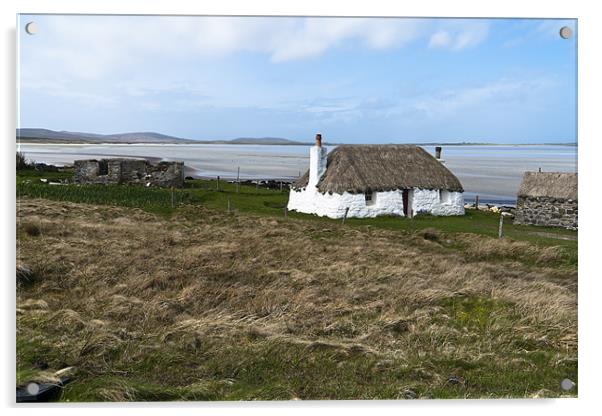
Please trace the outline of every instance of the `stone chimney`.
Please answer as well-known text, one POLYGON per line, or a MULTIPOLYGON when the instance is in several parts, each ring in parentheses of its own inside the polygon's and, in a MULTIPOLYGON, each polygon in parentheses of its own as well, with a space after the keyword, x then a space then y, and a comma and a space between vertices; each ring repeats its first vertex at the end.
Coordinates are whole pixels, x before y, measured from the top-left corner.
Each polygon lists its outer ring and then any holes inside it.
POLYGON ((435 156, 437 160, 441 163, 443 163, 446 161, 441 158, 442 147, 440 146, 436 146, 435 149, 435 156))
POLYGON ((327 161, 327 149, 322 146, 322 138, 321 134, 316 134, 315 141, 315 145, 310 148, 310 163, 308 183, 308 188, 312 189, 313 187, 317 186, 320 179, 324 173, 326 169, 327 161))

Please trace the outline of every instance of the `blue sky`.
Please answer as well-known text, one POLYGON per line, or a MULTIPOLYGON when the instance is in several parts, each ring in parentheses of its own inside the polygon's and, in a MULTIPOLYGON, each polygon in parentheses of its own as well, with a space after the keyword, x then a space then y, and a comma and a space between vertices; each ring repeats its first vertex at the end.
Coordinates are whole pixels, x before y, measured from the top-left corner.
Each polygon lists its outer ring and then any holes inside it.
POLYGON ((513 143, 573 142, 576 138, 576 35, 566 41, 557 34, 561 26, 569 26, 576 32, 575 20, 340 18, 281 18, 117 16, 19 16, 19 126, 102 133, 149 131, 193 139, 230 139, 240 137, 282 137, 310 142, 317 131, 322 133, 326 141, 352 143, 384 143, 454 141, 513 143), (29 21, 36 21, 39 33, 28 36, 23 29, 29 21))

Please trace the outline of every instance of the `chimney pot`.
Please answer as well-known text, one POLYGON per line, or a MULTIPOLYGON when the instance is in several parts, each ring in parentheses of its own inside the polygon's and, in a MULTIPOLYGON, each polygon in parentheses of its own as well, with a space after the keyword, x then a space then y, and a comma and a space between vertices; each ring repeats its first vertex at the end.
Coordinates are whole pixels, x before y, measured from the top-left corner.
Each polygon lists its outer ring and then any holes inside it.
POLYGON ((322 143, 322 138, 321 134, 316 134, 315 140, 315 144, 317 147, 321 147, 322 143))
POLYGON ((435 149, 436 160, 437 159, 441 159, 441 152, 442 148, 440 146, 436 146, 435 149))

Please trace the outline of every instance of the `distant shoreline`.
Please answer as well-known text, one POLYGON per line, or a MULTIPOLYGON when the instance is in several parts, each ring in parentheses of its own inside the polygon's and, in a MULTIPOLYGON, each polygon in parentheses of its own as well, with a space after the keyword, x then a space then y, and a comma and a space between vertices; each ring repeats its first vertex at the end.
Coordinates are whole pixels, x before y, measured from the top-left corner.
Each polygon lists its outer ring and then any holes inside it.
MULTIPOLYGON (((154 132, 136 132, 108 134, 62 131, 57 131, 41 128, 18 128, 16 132, 16 138, 18 143, 55 144, 64 144, 75 145, 80 144, 109 145, 132 145, 136 144, 147 145, 204 144, 233 145, 310 146, 314 144, 313 140, 307 141, 272 136, 256 137, 245 136, 232 139, 194 139, 178 137, 154 132)), ((492 143, 477 141, 466 141, 466 139, 458 138, 453 139, 449 138, 437 141, 417 142, 411 141, 420 139, 400 139, 396 142, 391 142, 391 137, 378 144, 409 144, 423 146, 506 146, 546 145, 577 146, 577 142, 551 143, 492 143)), ((330 138, 334 141, 324 141, 325 146, 337 146, 345 144, 361 144, 359 143, 346 143, 336 142, 337 138, 330 138)))
MULTIPOLYGON (((38 145, 64 145, 68 146, 79 145, 99 145, 122 146, 165 146, 214 145, 247 145, 270 146, 312 146, 314 143, 309 143, 293 142, 289 143, 273 142, 245 142, 239 141, 235 142, 227 141, 202 141, 182 143, 172 143, 168 142, 164 143, 150 142, 105 142, 83 141, 62 141, 22 140, 17 139, 17 144, 38 145)), ((552 146, 577 147, 578 143, 474 143, 467 142, 465 143, 439 143, 435 142, 425 143, 331 143, 325 142, 324 146, 356 145, 379 144, 404 144, 420 146, 552 146)))

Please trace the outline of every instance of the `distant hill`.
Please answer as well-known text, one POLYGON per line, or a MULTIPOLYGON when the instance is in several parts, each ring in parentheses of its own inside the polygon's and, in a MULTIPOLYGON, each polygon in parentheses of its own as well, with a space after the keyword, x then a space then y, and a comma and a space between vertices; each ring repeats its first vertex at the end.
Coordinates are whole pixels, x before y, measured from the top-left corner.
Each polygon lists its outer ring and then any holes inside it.
POLYGON ((143 132, 125 133, 104 135, 100 134, 78 132, 60 131, 55 131, 46 129, 32 128, 24 128, 16 130, 17 139, 23 142, 65 143, 156 143, 160 144, 175 143, 194 143, 197 141, 160 134, 152 132, 143 132))
MULTIPOLYGON (((110 134, 107 135, 81 132, 57 131, 39 128, 23 128, 16 131, 17 140, 26 143, 71 143, 75 144, 82 143, 101 143, 124 144, 137 143, 160 144, 220 144, 247 145, 251 144, 260 145, 296 145, 311 146, 314 142, 303 142, 284 138, 268 137, 259 138, 243 137, 230 140, 195 140, 176 137, 153 132, 137 132, 110 134)), ((464 141, 450 142, 443 141, 437 142, 419 142, 413 143, 406 141, 400 141, 400 143, 414 144, 420 146, 474 146, 479 145, 496 146, 510 146, 537 145, 537 143, 507 144, 483 142, 468 142, 464 141)), ((573 142, 566 143, 538 143, 542 145, 578 146, 573 142)), ((322 142, 326 145, 335 146, 343 143, 322 142)))
POLYGON ((259 138, 238 138, 231 140, 195 140, 176 137, 153 132, 140 132, 109 134, 107 135, 81 132, 55 131, 47 129, 35 128, 23 128, 16 131, 16 137, 20 142, 41 143, 115 143, 129 144, 134 143, 165 144, 251 144, 274 145, 309 145, 312 143, 305 143, 282 138, 273 138, 269 137, 259 138))
POLYGON ((313 144, 308 142, 306 143, 283 138, 276 138, 266 137, 264 138, 239 138, 228 140, 202 141, 205 143, 212 143, 235 144, 252 144, 275 145, 309 145, 313 144))

